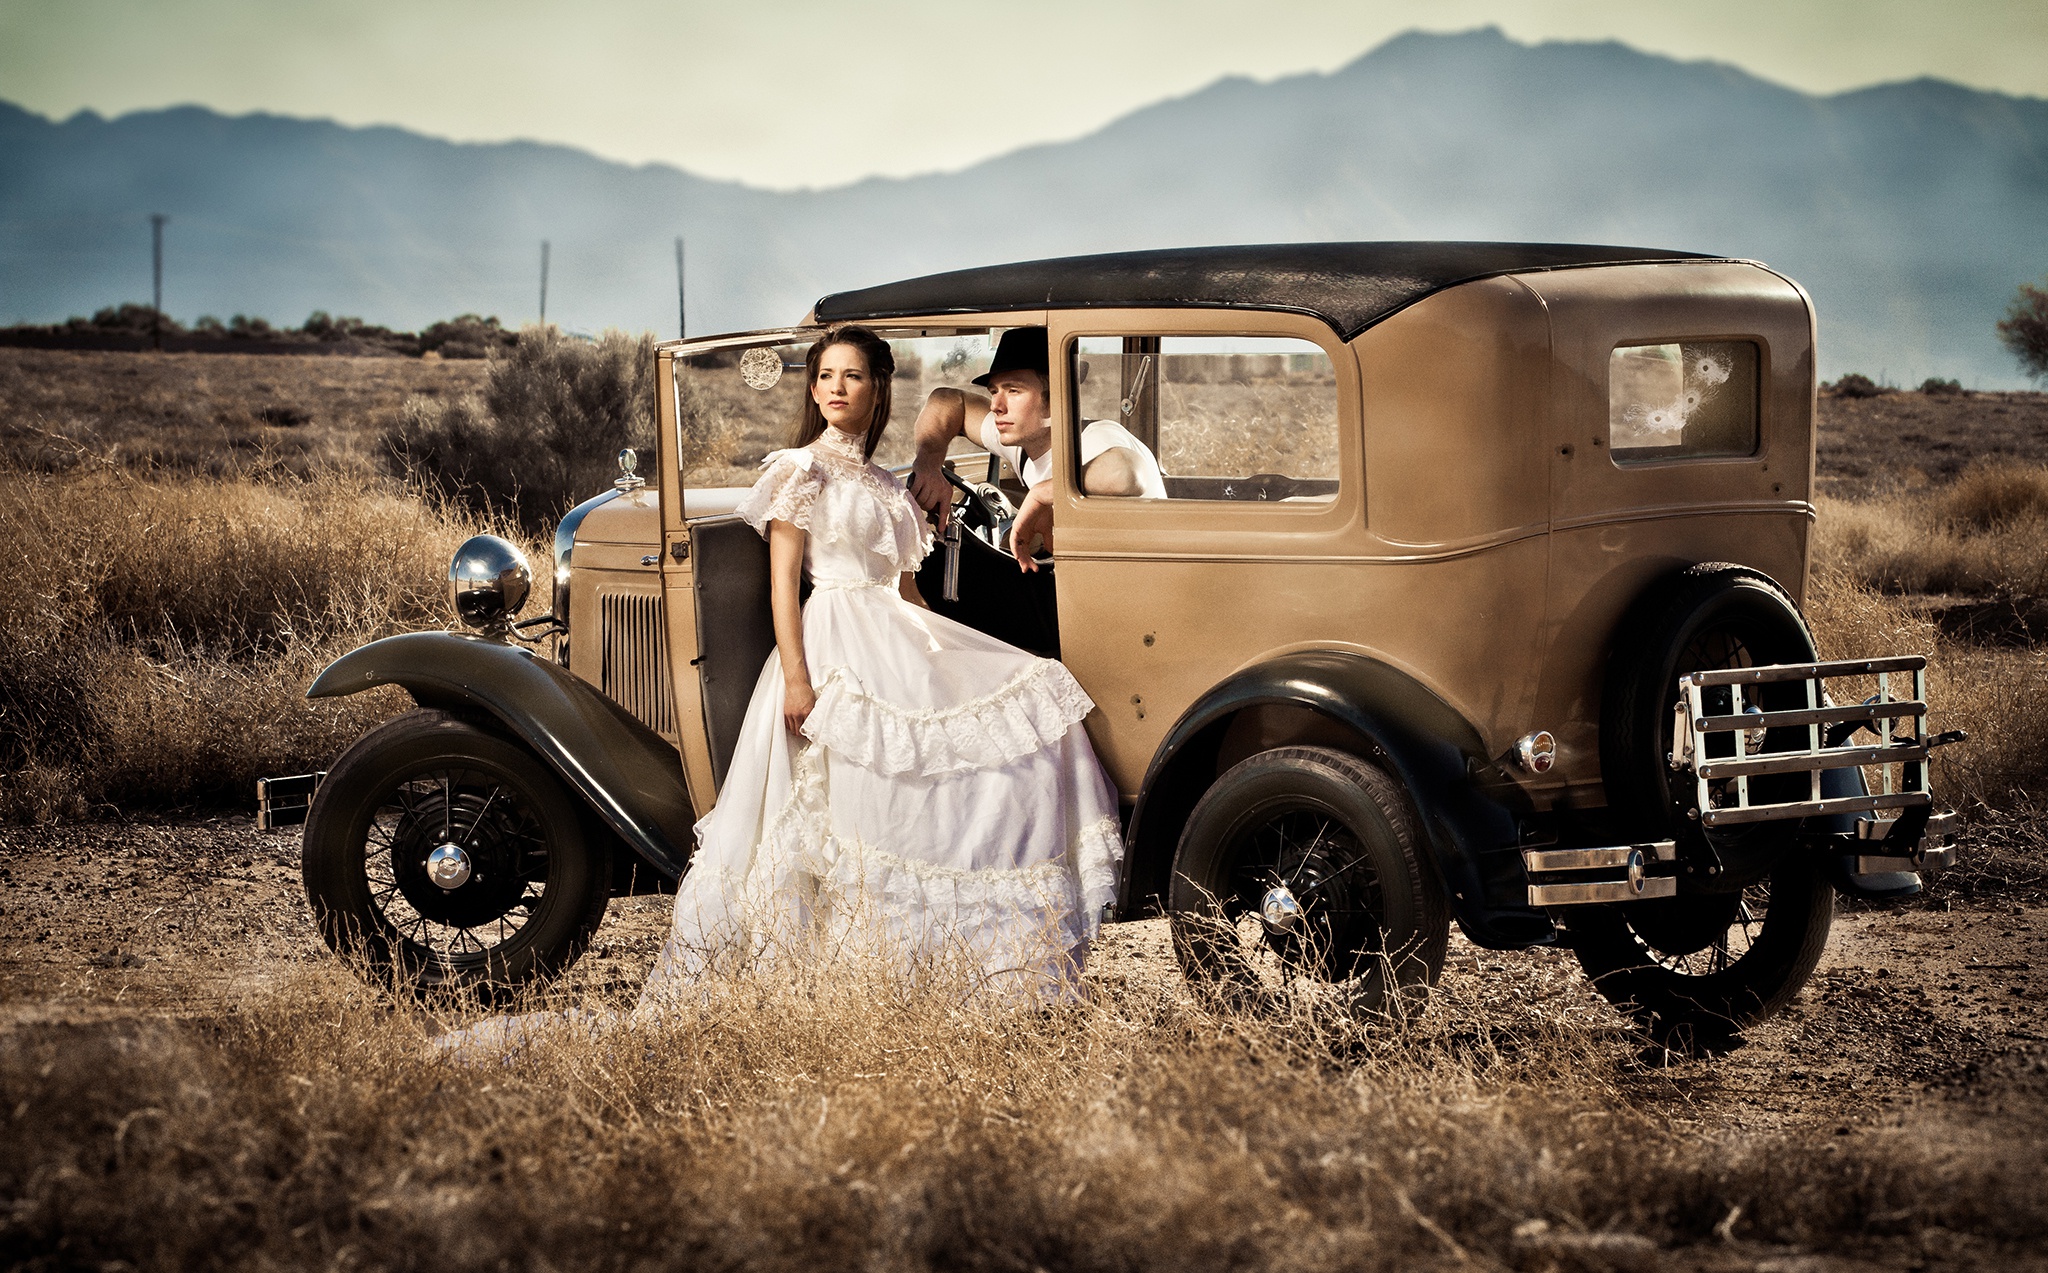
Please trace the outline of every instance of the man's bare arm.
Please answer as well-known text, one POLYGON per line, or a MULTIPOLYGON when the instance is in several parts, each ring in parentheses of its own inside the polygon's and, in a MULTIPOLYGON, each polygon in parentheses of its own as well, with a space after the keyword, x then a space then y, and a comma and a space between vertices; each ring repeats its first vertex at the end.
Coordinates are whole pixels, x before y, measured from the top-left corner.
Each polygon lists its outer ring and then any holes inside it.
POLYGON ((1124 497, 1140 495, 1142 489, 1137 470, 1129 450, 1122 446, 1112 446, 1105 450, 1084 468, 1082 476, 1082 487, 1085 494, 1093 496, 1115 496, 1124 497))
POLYGON ((987 411, 986 401, 953 387, 940 387, 930 394, 914 425, 915 456, 908 486, 910 493, 922 508, 940 511, 942 525, 950 505, 947 485, 941 472, 946 454, 953 440, 965 435, 971 414, 976 420, 987 411), (978 414, 971 409, 977 404, 981 408, 978 414))

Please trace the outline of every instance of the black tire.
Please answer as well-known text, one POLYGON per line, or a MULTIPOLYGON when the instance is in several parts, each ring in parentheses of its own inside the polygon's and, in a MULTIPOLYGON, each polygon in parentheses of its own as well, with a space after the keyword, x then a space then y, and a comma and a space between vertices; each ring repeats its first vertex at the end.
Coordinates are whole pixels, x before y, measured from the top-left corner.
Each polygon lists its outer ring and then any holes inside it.
POLYGON ((1563 915, 1576 957, 1602 994, 1626 1013, 1656 1042, 1682 1051, 1715 1052, 1735 1044, 1742 1029, 1782 1009, 1794 999, 1815 968, 1826 945, 1833 913, 1833 891, 1818 860, 1787 854, 1773 871, 1737 893, 1681 896, 1622 905, 1569 908, 1563 915))
POLYGON ((1259 1007, 1302 989, 1329 995, 1351 1008, 1381 1013, 1415 1007, 1442 972, 1449 934, 1447 903, 1434 870, 1420 859, 1416 824, 1400 785, 1374 766, 1338 750, 1293 746, 1255 754, 1223 774, 1194 807, 1177 847, 1167 901, 1176 955, 1189 982, 1239 1006, 1259 1007), (1284 928, 1267 923, 1261 909, 1276 885, 1285 885, 1300 911, 1284 928))
MULTIPOLYGON (((1670 768, 1678 677, 1692 671, 1813 661, 1816 656, 1812 634, 1790 597, 1766 575, 1745 567, 1712 562, 1690 568, 1649 592, 1622 622, 1613 645, 1603 694, 1600 757, 1609 807, 1621 818, 1618 831, 1631 839, 1677 840, 1688 887, 1733 892, 1764 876, 1797 837, 1797 821, 1769 822, 1707 833, 1693 812, 1697 793, 1689 777, 1670 768)), ((1804 744, 1804 731, 1763 731, 1761 736, 1722 735, 1725 746, 1767 751, 1804 744)), ((1752 800, 1795 799, 1807 784, 1805 774, 1751 780, 1752 800)), ((1767 710, 1804 706, 1803 690, 1795 683, 1768 687, 1750 699, 1767 710)), ((1726 704, 1728 689, 1708 689, 1710 711, 1717 694, 1726 704)))
POLYGON ((558 975, 575 961, 604 916, 609 893, 610 849, 603 837, 585 834, 580 805, 551 771, 523 747, 441 712, 414 710, 368 732, 339 757, 315 794, 304 835, 303 877, 323 938, 338 953, 366 961, 373 976, 399 980, 419 991, 470 987, 490 997, 558 975), (427 874, 428 854, 449 843, 459 848, 470 873, 454 887, 444 889, 427 874))

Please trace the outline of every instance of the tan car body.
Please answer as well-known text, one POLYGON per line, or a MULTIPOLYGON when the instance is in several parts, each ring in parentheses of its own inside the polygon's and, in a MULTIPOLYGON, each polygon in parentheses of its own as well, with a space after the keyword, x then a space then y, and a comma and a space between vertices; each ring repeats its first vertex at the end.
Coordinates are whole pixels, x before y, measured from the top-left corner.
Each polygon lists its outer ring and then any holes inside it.
MULTIPOLYGON (((1548 729, 1560 740, 1557 768, 1524 783, 1539 802, 1602 803, 1597 742, 1600 670, 1617 621, 1645 584, 1677 565, 1724 559, 1758 567, 1801 598, 1812 518, 1813 316, 1803 290, 1760 265, 1686 262, 1570 270, 1483 280, 1436 293, 1344 344, 1313 317, 1225 310, 1103 310, 976 315, 991 327, 1048 324, 1056 348, 1070 336, 1165 332, 1301 336, 1324 346, 1338 367, 1345 484, 1329 507, 1190 502, 1161 504, 1082 496, 1075 481, 1064 361, 1053 361, 1061 656, 1099 702, 1087 728, 1120 793, 1134 799, 1153 755, 1179 713, 1232 671, 1296 649, 1351 649, 1402 669, 1460 711, 1498 754, 1531 729, 1548 729), (1606 459, 1608 356, 1615 345, 1652 339, 1747 339, 1764 352, 1761 442, 1756 455, 1619 467, 1606 459), (1218 597, 1258 599, 1219 613, 1218 597)), ((667 595, 665 685, 643 689, 603 662, 577 662, 575 671, 614 698, 674 698, 675 710, 650 723, 679 744, 699 807, 716 800, 694 678, 696 623, 691 562, 674 554, 693 519, 730 513, 728 491, 690 491, 687 516, 676 474, 672 360, 680 342, 660 349, 662 484, 591 511, 576 534, 572 648, 593 648, 606 600, 667 595)), ((955 316, 888 323, 890 328, 947 327, 955 316)))
MULTIPOLYGON (((1624 612, 1655 580, 1698 561, 1739 561, 1802 596, 1811 523, 1815 323, 1809 299, 1794 283, 1752 262, 1677 261, 1514 273, 1448 286, 1344 341, 1314 315, 1246 309, 1159 307, 975 312, 976 327, 1047 326, 1055 352, 1084 336, 1173 333, 1298 337, 1323 347, 1336 370, 1342 477, 1335 500, 1304 505, 1086 498, 1075 480, 1074 398, 1066 357, 1052 357, 1061 656, 1098 703, 1086 728, 1125 802, 1138 804, 1174 726, 1232 674, 1305 651, 1344 651, 1404 673, 1467 721, 1536 811, 1605 805, 1599 754, 1601 675, 1624 612), (1608 455, 1608 361, 1616 345, 1679 340, 1749 340, 1759 348, 1759 442, 1753 455, 1617 466, 1608 455), (1538 730, 1556 737, 1557 764, 1540 776, 1511 764, 1515 741, 1538 730)), ((571 669, 677 746, 691 802, 701 814, 716 801, 719 765, 707 730, 699 658, 707 614, 688 548, 694 528, 729 515, 738 491, 684 487, 673 389, 677 356, 721 343, 689 341, 658 349, 661 417, 658 485, 594 507, 575 528, 569 612, 571 669)), ((1233 713, 1215 771, 1259 750, 1342 735, 1314 711, 1272 704, 1233 713)), ((878 321, 888 331, 961 326, 958 313, 878 321)))

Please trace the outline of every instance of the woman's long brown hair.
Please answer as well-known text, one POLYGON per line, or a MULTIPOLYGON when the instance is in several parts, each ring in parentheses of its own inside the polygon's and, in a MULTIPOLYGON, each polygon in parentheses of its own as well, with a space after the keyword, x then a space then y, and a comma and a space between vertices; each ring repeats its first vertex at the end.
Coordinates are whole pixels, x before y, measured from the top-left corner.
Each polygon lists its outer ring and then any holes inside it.
POLYGON ((865 432, 863 456, 871 459, 887 426, 892 408, 891 386, 895 369, 893 354, 886 342, 869 329, 856 325, 846 325, 829 329, 806 353, 806 378, 793 439, 791 446, 800 448, 819 438, 828 426, 811 392, 817 380, 819 365, 824 351, 836 345, 850 346, 861 354, 874 387, 872 413, 865 432))

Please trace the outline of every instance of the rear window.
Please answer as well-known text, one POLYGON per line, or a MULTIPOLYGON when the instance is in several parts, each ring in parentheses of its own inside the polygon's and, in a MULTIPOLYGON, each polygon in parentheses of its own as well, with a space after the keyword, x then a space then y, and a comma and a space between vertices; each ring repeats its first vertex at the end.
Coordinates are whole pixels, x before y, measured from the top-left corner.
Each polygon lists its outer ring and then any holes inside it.
POLYGON ((1759 353, 1755 343, 1746 341, 1688 341, 1622 346, 1612 350, 1609 367, 1609 443, 1615 464, 1625 465, 1676 459, 1749 456, 1757 452, 1759 353))

